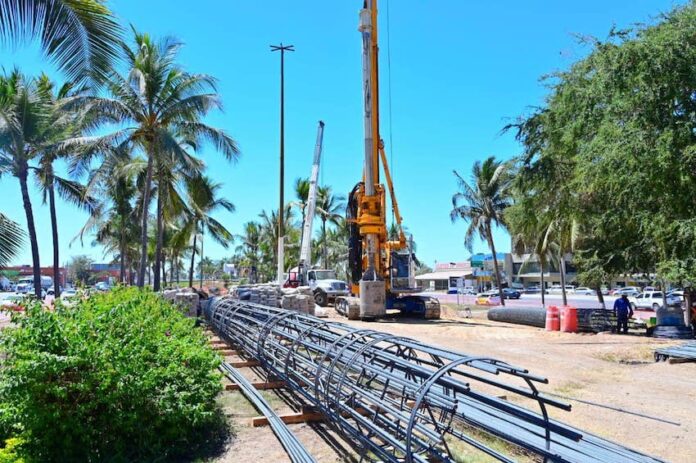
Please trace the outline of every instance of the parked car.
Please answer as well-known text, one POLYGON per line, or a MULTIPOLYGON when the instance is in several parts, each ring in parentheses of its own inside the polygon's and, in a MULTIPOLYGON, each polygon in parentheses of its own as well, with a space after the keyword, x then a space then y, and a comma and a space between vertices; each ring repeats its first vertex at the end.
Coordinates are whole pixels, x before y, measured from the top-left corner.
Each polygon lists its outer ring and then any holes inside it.
POLYGON ((527 294, 537 294, 541 293, 541 287, 537 285, 533 285, 535 286, 530 286, 524 289, 524 292, 527 294))
POLYGON ((477 295, 475 303, 478 305, 489 305, 491 306, 496 305, 500 305, 501 301, 499 296, 497 292, 490 291, 482 293, 477 295))
POLYGON ((575 289, 574 294, 579 295, 595 296, 596 295, 596 291, 588 287, 579 287, 575 289))
POLYGON ((466 295, 475 295, 476 293, 476 289, 472 286, 465 286, 459 290, 459 294, 466 295))
POLYGON ((521 293, 517 290, 512 288, 504 288, 503 291, 503 297, 506 299, 518 299, 521 297, 521 293))
POLYGON ((620 296, 625 295, 629 297, 634 297, 638 296, 642 293, 641 292, 640 288, 632 286, 627 286, 629 287, 620 288, 613 293, 614 296, 620 296))
POLYGON ((637 309, 648 309, 657 310, 662 307, 664 302, 666 302, 668 306, 677 305, 681 304, 681 300, 673 296, 666 296, 666 301, 663 301, 663 292, 659 291, 648 291, 634 297, 629 297, 629 301, 634 310, 637 309))
MULTIPOLYGON (((561 294, 562 292, 562 286, 557 284, 556 285, 552 285, 548 290, 548 294, 561 294)), ((566 293, 570 294, 574 294, 575 290, 575 286, 571 285, 565 285, 565 287, 566 293)))
POLYGON ((681 304, 684 300, 684 292, 681 290, 672 290, 667 293, 667 297, 671 297, 679 300, 681 304))
POLYGON ((94 288, 98 291, 105 292, 110 290, 111 288, 108 282, 99 282, 95 284, 94 288))

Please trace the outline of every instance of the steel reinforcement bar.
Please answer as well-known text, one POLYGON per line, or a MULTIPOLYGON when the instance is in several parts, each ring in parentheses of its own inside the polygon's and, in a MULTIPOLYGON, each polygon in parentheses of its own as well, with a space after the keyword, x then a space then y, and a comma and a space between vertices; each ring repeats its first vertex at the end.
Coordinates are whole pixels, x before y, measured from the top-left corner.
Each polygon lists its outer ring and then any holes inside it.
POLYGON ((517 446, 547 462, 654 462, 659 460, 550 419, 549 408, 570 411, 570 406, 540 392, 536 385, 548 383, 546 379, 535 375, 525 369, 488 357, 467 355, 430 346, 414 340, 368 329, 361 329, 295 312, 269 307, 225 297, 212 300, 205 310, 206 317, 218 334, 257 359, 268 372, 284 380, 292 391, 322 412, 330 423, 349 440, 364 458, 394 462, 454 461, 461 445, 466 444, 501 461, 513 462, 517 446), (490 445, 499 438, 512 445, 490 445), (516 403, 532 403, 537 411, 526 408, 516 403), (515 396, 515 401, 506 400, 503 396, 515 396))
POLYGON ((292 463, 316 463, 316 461, 302 444, 256 389, 238 370, 227 363, 223 362, 220 367, 221 372, 239 386, 242 393, 253 405, 260 412, 266 417, 272 430, 287 453, 292 463))

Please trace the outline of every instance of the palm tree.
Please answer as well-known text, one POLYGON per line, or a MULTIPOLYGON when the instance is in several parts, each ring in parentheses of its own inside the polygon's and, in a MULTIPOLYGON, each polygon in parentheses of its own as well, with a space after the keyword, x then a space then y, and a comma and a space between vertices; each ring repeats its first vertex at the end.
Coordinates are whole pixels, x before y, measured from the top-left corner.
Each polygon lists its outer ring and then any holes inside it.
POLYGON ((302 178, 298 177, 295 181, 294 189, 296 197, 296 201, 292 204, 299 208, 302 216, 302 220, 300 229, 303 229, 306 218, 306 209, 308 202, 310 183, 307 178, 302 178))
POLYGON ((244 259, 248 262, 249 270, 249 277, 250 283, 256 283, 258 275, 257 274, 259 266, 259 253, 261 245, 262 236, 262 231, 260 226, 257 222, 251 221, 245 224, 243 229, 244 231, 241 237, 241 244, 236 248, 236 252, 241 253, 244 259))
POLYGON ((42 48, 60 69, 64 70, 70 78, 84 78, 91 74, 99 79, 106 77, 110 71, 112 62, 118 58, 120 44, 121 28, 102 0, 0 0, 0 34, 11 42, 17 43, 29 37, 40 39, 42 48))
MULTIPOLYGON (((62 108, 63 101, 82 92, 72 83, 63 84, 56 92, 54 85, 46 75, 41 75, 36 81, 36 86, 46 111, 46 118, 43 137, 45 141, 41 148, 37 148, 36 155, 38 167, 29 167, 35 172, 39 187, 43 195, 43 203, 48 202, 51 221, 53 249, 53 267, 54 275, 59 275, 60 262, 57 217, 55 203, 55 196, 56 190, 61 198, 79 207, 91 212, 94 206, 94 200, 88 196, 85 188, 77 182, 57 175, 54 168, 55 161, 70 154, 61 150, 61 144, 64 139, 82 135, 89 125, 86 120, 62 108)), ((55 297, 60 296, 60 285, 55 283, 55 297)))
POLYGON ((0 174, 9 173, 19 180, 27 223, 32 255, 34 287, 36 296, 41 297, 41 281, 39 252, 33 213, 28 187, 29 162, 34 159, 46 143, 45 139, 48 109, 36 85, 36 80, 28 79, 15 70, 11 74, 0 77, 0 174))
POLYGON ((233 213, 236 207, 226 199, 217 197, 223 185, 213 182, 209 177, 199 176, 188 180, 186 184, 188 197, 188 208, 186 222, 182 228, 189 236, 193 235, 193 242, 190 268, 189 273, 189 286, 193 287, 193 276, 197 242, 198 235, 204 236, 206 232, 218 243, 227 248, 233 239, 233 235, 219 222, 209 214, 219 209, 223 209, 233 213))
POLYGON ((24 233, 19 224, 11 220, 6 216, 0 212, 0 268, 8 265, 12 259, 17 256, 24 242, 24 233))
MULTIPOLYGON (((148 217, 153 176, 164 172, 171 159, 176 159, 176 164, 194 169, 200 163, 181 146, 185 144, 195 149, 205 142, 210 142, 229 160, 238 159, 239 151, 235 141, 223 131, 202 122, 202 118, 213 109, 221 109, 221 103, 216 92, 216 82, 211 76, 186 73, 175 62, 180 44, 169 37, 157 43, 148 35, 134 32, 135 45, 132 49, 124 47, 129 73, 126 77, 112 72, 106 84, 110 97, 86 97, 74 99, 74 105, 95 118, 96 122, 109 122, 118 124, 121 128, 110 134, 74 141, 80 145, 88 145, 90 152, 95 154, 110 150, 139 150, 145 154, 147 161, 141 223, 141 252, 137 285, 143 287, 147 260, 148 217)), ((89 165, 90 157, 84 157, 72 168, 79 172, 81 166, 89 165)), ((157 239, 156 262, 161 258, 161 240, 157 239)), ((162 234, 162 220, 157 220, 157 236, 162 234)), ((158 213, 163 204, 158 200, 158 213)))
POLYGON ((328 268, 327 230, 326 229, 327 222, 337 226, 342 218, 345 211, 345 197, 341 195, 334 195, 330 186, 325 187, 319 187, 317 193, 317 201, 316 212, 319 216, 322 224, 321 228, 322 238, 322 264, 324 268, 328 268))
POLYGON ((504 211, 510 204, 510 183, 511 178, 509 165, 497 160, 492 155, 482 163, 478 160, 473 166, 470 185, 455 170, 454 174, 457 179, 460 191, 454 194, 452 198, 452 209, 449 216, 453 222, 461 218, 469 223, 464 239, 464 243, 467 249, 472 252, 474 239, 476 235, 487 242, 492 253, 494 264, 494 273, 502 305, 505 304, 494 241, 492 234, 493 226, 505 226, 504 211))
POLYGON ((519 255, 528 254, 522 264, 522 268, 528 265, 532 257, 536 257, 539 265, 542 307, 545 307, 545 290, 544 273, 546 268, 552 263, 558 263, 559 247, 551 233, 550 222, 548 218, 548 210, 534 206, 534 201, 523 197, 509 208, 505 215, 512 237, 512 243, 514 252, 519 255))
MULTIPOLYGON (((278 252, 276 244, 278 241, 278 211, 274 210, 269 213, 264 210, 258 215, 261 219, 261 229, 262 233, 261 238, 262 243, 266 249, 270 250, 272 268, 277 268, 278 252)), ((291 235, 290 231, 295 227, 292 208, 290 204, 285 206, 283 228, 287 236, 291 235)), ((289 245, 289 240, 286 240, 285 245, 289 245)))

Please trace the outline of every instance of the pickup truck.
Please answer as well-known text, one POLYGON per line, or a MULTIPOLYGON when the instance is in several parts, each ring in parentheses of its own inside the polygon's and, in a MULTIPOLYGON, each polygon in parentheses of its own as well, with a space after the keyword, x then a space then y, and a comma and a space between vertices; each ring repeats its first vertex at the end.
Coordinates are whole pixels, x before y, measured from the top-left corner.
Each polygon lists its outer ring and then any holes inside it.
MULTIPOLYGON (((663 293, 660 291, 647 291, 634 297, 629 297, 629 301, 633 309, 646 309, 657 310, 663 306, 663 293)), ((678 297, 671 295, 666 295, 666 302, 668 306, 679 305, 681 302, 678 297)))

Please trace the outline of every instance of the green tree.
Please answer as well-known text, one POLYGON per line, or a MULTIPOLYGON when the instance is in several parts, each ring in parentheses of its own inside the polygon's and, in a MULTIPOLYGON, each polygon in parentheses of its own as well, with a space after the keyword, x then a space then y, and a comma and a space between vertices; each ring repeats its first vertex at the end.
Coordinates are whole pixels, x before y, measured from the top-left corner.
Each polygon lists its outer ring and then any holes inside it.
POLYGON ((330 186, 318 187, 317 194, 317 201, 316 212, 321 221, 322 253, 322 264, 324 268, 329 268, 328 255, 328 244, 327 223, 338 225, 344 214, 346 205, 344 196, 340 195, 334 195, 330 186))
POLYGON ((47 129, 49 111, 38 87, 36 79, 29 79, 16 70, 11 73, 0 77, 0 175, 9 173, 18 179, 22 195, 22 200, 25 213, 32 256, 34 288, 36 296, 40 299, 41 289, 39 251, 33 210, 28 187, 28 178, 31 162, 51 140, 46 135, 51 132, 47 129))
MULTIPOLYGON (((278 211, 274 210, 269 213, 263 209, 259 216, 261 220, 261 240, 262 262, 263 272, 266 278, 270 278, 274 273, 278 259, 277 253, 278 231, 278 211)), ((291 235, 291 231, 296 228, 292 207, 289 204, 285 206, 283 227, 287 237, 291 235)), ((285 241, 286 248, 291 244, 289 239, 285 241)), ((289 258, 289 252, 285 254, 289 258)))
POLYGON ((183 232, 193 238, 193 242, 189 275, 189 285, 193 287, 193 275, 197 241, 199 233, 203 237, 206 233, 218 243, 227 248, 233 240, 233 236, 221 223, 210 215, 217 210, 223 209, 229 212, 234 212, 235 208, 231 202, 224 198, 219 197, 219 193, 222 187, 220 183, 214 183, 210 178, 202 176, 190 179, 187 183, 187 202, 186 221, 182 228, 183 232))
POLYGON ((302 218, 300 226, 300 230, 304 229, 304 225, 306 220, 306 210, 308 203, 309 192, 310 188, 310 184, 309 179, 305 178, 299 178, 299 177, 295 179, 294 189, 296 200, 293 204, 295 206, 300 210, 302 218))
MULTIPOLYGON (((45 75, 41 75, 36 81, 36 86, 46 113, 42 137, 44 141, 41 146, 36 147, 35 157, 37 162, 37 167, 30 167, 36 175, 38 185, 43 195, 43 203, 48 202, 51 221, 51 226, 53 250, 53 266, 54 276, 59 274, 60 262, 58 232, 58 222, 55 199, 56 193, 63 199, 89 212, 93 210, 96 201, 88 195, 84 186, 75 181, 56 174, 54 165, 57 160, 75 154, 64 151, 61 147, 64 140, 82 136, 90 127, 89 121, 64 108, 65 102, 84 91, 71 83, 66 83, 56 89, 54 83, 45 75)), ((55 284, 55 296, 60 297, 60 286, 55 284)))
MULTIPOLYGON (((186 73, 176 62, 177 54, 181 44, 169 37, 157 43, 148 35, 135 32, 133 48, 124 47, 129 74, 125 76, 113 73, 105 85, 111 97, 93 97, 76 99, 75 106, 91 115, 98 122, 109 122, 118 124, 120 128, 114 132, 89 140, 89 151, 95 154, 108 150, 121 150, 126 149, 142 151, 147 158, 144 192, 142 200, 141 239, 141 251, 137 285, 143 286, 147 261, 149 207, 153 181, 162 181, 162 177, 174 159, 177 165, 193 169, 201 164, 182 147, 183 142, 194 149, 209 141, 229 160, 235 160, 239 154, 236 142, 221 129, 215 128, 202 122, 202 118, 214 109, 221 109, 221 103, 216 92, 216 81, 211 76, 186 73)), ((158 269, 161 261, 163 223, 161 219, 165 197, 158 195, 157 241, 154 262, 158 269)), ((159 272, 155 272, 154 287, 158 290, 159 272)), ((77 167, 83 166, 90 160, 86 157, 77 167)))
POLYGON ((84 78, 91 75, 103 80, 110 72, 112 64, 119 56, 121 28, 102 0, 0 0, 0 32, 5 40, 15 44, 27 38, 38 38, 45 53, 71 78, 84 78))
POLYGON ((452 222, 462 219, 469 223, 464 239, 465 247, 471 252, 473 248, 474 239, 478 235, 482 241, 486 241, 493 255, 494 269, 494 275, 500 296, 501 304, 505 305, 496 251, 492 233, 494 226, 506 226, 504 212, 510 204, 510 195, 511 173, 509 164, 497 160, 492 156, 482 162, 478 161, 473 166, 470 184, 454 171, 460 191, 454 194, 452 198, 452 208, 450 215, 452 222))
POLYGON ((91 258, 85 255, 72 257, 68 265, 68 279, 77 284, 86 285, 90 281, 92 273, 91 268, 93 261, 91 258))
POLYGON ((243 228, 243 232, 240 237, 241 243, 235 250, 241 254, 249 273, 249 277, 250 283, 258 283, 258 275, 260 252, 262 241, 262 232, 261 227, 257 222, 251 221, 246 223, 243 228))
POLYGON ((550 198, 556 211, 555 230, 565 251, 574 247, 580 274, 598 276, 625 273, 652 273, 664 262, 688 261, 696 252, 696 221, 693 217, 696 193, 696 117, 696 100, 692 97, 696 79, 691 71, 696 54, 696 4, 690 3, 661 16, 657 22, 630 30, 612 30, 605 41, 589 38, 590 54, 567 69, 552 76, 550 93, 543 107, 516 124, 519 139, 524 147, 521 175, 529 179, 528 191, 542 198, 550 198))

